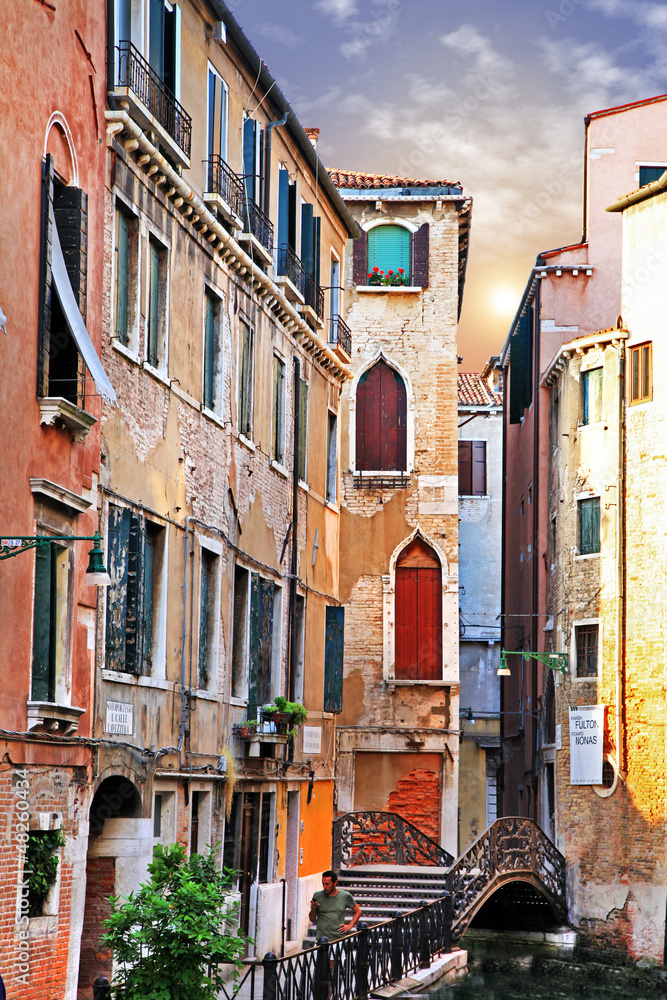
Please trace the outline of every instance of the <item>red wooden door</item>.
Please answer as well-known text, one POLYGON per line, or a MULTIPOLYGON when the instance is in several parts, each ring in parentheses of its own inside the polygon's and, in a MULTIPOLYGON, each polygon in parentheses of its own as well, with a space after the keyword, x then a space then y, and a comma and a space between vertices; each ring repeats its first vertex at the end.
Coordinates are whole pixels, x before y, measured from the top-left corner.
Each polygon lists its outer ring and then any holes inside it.
POLYGON ((396 573, 395 609, 395 678, 402 680, 439 680, 442 675, 442 588, 440 563, 432 549, 418 538, 399 557, 396 573))
POLYGON ((357 392, 356 415, 356 468, 360 471, 406 471, 406 446, 407 400, 404 382, 397 372, 381 358, 360 380, 357 392))

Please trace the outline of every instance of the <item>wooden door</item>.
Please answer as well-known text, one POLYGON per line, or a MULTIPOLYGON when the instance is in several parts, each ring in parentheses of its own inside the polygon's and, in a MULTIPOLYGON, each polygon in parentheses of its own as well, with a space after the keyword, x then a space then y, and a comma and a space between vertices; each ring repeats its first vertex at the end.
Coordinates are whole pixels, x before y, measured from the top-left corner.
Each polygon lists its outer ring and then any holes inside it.
POLYGON ((381 358, 360 380, 357 393, 356 410, 356 468, 360 471, 406 471, 406 455, 407 399, 405 385, 399 374, 381 358))
POLYGON ((437 680, 442 678, 442 584, 440 563, 434 551, 420 539, 416 539, 401 554, 397 562, 395 600, 395 679, 408 680, 437 680))

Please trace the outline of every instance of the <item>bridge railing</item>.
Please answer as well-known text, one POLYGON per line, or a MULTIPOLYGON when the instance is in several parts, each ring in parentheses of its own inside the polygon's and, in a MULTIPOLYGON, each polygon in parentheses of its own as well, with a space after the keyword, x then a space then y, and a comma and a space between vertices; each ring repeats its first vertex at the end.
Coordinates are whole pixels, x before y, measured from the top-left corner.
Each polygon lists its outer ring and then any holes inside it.
POLYGON ((500 875, 509 875, 513 872, 530 872, 537 878, 555 904, 565 909, 566 905, 565 884, 565 860, 553 843, 534 821, 523 817, 504 817, 495 821, 469 848, 452 866, 448 875, 448 883, 452 898, 454 924, 460 921, 484 894, 488 886, 500 875))
POLYGON ((376 811, 361 811, 342 814, 333 824, 333 866, 337 871, 343 866, 347 867, 376 864, 450 867, 455 859, 438 844, 403 817, 396 813, 376 811))

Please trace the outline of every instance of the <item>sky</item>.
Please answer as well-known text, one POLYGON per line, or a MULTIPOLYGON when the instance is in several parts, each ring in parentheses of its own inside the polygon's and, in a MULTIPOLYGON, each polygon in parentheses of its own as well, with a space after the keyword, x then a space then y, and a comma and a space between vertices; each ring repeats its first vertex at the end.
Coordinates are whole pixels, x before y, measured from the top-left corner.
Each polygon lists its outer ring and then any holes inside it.
POLYGON ((463 371, 478 371, 490 356, 500 352, 537 253, 579 241, 582 231, 581 206, 585 114, 667 92, 667 4, 643 0, 480 0, 453 3, 442 0, 227 0, 228 5, 267 65, 304 126, 320 127, 318 151, 326 166, 461 183, 473 200, 471 247, 458 342, 463 371))

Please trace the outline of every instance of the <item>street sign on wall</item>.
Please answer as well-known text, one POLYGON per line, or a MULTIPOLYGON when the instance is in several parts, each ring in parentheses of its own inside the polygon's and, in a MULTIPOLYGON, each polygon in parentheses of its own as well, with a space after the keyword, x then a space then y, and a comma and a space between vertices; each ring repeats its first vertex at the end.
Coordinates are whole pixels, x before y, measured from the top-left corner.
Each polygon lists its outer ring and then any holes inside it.
POLYGON ((604 705, 570 707, 569 719, 570 737, 570 783, 574 785, 601 785, 602 779, 604 705))
POLYGON ((106 701, 106 715, 105 732, 117 734, 132 735, 133 731, 133 705, 111 701, 106 701))

